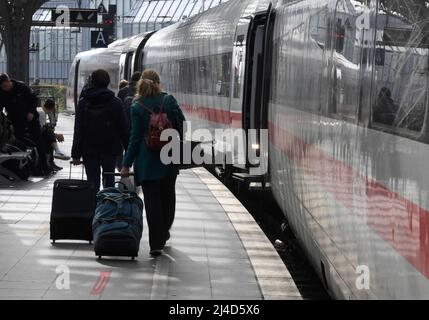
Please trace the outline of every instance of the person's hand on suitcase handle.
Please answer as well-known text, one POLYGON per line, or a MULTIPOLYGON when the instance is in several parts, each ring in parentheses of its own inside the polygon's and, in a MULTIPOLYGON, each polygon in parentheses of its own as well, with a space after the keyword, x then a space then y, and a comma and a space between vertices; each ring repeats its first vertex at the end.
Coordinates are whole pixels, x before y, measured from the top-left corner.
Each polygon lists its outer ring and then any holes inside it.
POLYGON ((103 175, 106 176, 112 175, 116 177, 126 178, 130 177, 134 177, 135 175, 135 173, 129 171, 129 168, 126 169, 128 169, 127 172, 122 172, 122 169, 120 173, 110 172, 104 172, 103 175))
POLYGON ((83 162, 79 159, 74 159, 71 161, 71 165, 72 164, 75 166, 79 166, 83 164, 83 162))
POLYGON ((126 178, 130 177, 131 173, 130 175, 130 168, 128 168, 124 166, 123 166, 121 170, 120 174, 122 178, 126 178))

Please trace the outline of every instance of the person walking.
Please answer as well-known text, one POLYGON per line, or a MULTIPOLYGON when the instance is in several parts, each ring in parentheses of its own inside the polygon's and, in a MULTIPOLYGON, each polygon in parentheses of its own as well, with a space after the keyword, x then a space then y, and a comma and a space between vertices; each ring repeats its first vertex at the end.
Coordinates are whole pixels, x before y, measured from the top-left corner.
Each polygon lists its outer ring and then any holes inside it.
POLYGON ((129 81, 125 80, 121 80, 119 84, 119 91, 120 91, 129 85, 129 81))
POLYGON ((126 83, 126 85, 121 88, 120 86, 120 89, 118 93, 118 96, 124 103, 126 98, 130 96, 135 97, 135 96, 137 92, 137 85, 139 80, 140 80, 142 73, 137 71, 138 72, 134 72, 131 78, 130 82, 126 83))
MULTIPOLYGON (((80 165, 82 158, 86 171, 88 180, 92 182, 97 190, 100 190, 101 180, 101 168, 104 172, 114 172, 116 163, 117 156, 121 154, 127 149, 129 140, 129 131, 126 124, 122 103, 108 87, 110 83, 110 77, 107 71, 101 69, 94 71, 91 75, 89 85, 82 93, 77 107, 76 112, 74 135, 72 151, 73 165, 80 165)), ((103 181, 104 187, 114 187, 114 176, 106 176, 103 181)))
POLYGON ((133 103, 136 96, 137 90, 137 84, 141 77, 142 73, 140 72, 135 72, 132 76, 130 81, 127 86, 126 86, 119 91, 118 96, 122 101, 123 103, 124 111, 127 123, 129 129, 131 129, 131 107, 133 103))
POLYGON ((160 75, 154 70, 145 70, 142 75, 137 85, 137 96, 131 108, 131 115, 132 129, 129 147, 125 155, 121 173, 122 177, 129 177, 130 169, 134 163, 135 179, 136 185, 142 187, 144 195, 146 214, 149 230, 150 254, 155 257, 161 255, 164 247, 170 236, 170 230, 174 222, 176 206, 176 182, 179 171, 173 164, 167 166, 161 161, 160 150, 155 149, 149 144, 147 139, 150 130, 151 116, 162 113, 166 114, 169 121, 173 128, 180 130, 185 118, 176 100, 173 96, 161 91, 160 75))

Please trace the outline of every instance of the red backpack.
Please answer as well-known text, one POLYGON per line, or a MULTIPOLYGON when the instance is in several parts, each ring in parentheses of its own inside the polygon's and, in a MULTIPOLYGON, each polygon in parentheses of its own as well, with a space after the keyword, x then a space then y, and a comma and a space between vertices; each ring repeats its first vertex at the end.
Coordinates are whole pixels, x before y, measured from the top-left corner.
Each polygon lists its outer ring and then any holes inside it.
POLYGON ((167 96, 164 96, 161 106, 159 108, 159 113, 154 112, 154 110, 150 109, 143 105, 143 106, 148 112, 149 110, 150 116, 148 130, 145 137, 146 144, 148 148, 153 151, 161 151, 162 148, 170 142, 168 141, 161 141, 161 136, 163 131, 168 129, 172 129, 173 127, 166 113, 163 112, 163 106, 167 96))

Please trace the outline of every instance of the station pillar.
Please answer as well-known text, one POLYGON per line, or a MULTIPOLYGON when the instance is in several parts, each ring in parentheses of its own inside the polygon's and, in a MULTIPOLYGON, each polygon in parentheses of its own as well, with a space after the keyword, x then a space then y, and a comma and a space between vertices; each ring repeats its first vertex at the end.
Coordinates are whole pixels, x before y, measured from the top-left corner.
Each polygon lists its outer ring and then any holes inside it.
POLYGON ((28 85, 29 79, 29 49, 30 35, 33 15, 47 0, 0 0, 0 14, 3 22, 2 35, 7 55, 7 71, 10 76, 14 78, 26 82, 28 85))

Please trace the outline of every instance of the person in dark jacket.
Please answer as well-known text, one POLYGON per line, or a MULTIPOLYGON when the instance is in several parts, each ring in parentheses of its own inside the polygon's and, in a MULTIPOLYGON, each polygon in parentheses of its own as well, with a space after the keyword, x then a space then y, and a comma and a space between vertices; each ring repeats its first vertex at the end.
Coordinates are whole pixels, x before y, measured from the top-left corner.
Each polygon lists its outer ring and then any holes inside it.
POLYGON ((137 84, 141 77, 141 72, 135 72, 132 76, 130 81, 128 85, 119 91, 118 96, 122 101, 123 103, 124 111, 128 127, 131 131, 131 107, 135 99, 135 98, 137 91, 137 84))
MULTIPOLYGON (((100 190, 101 180, 101 167, 103 172, 115 172, 116 157, 121 154, 127 149, 129 140, 129 131, 126 124, 122 103, 108 87, 110 83, 110 75, 104 70, 95 70, 91 76, 91 83, 82 93, 76 110, 76 114, 72 155, 74 165, 80 165, 82 157, 89 181, 93 182, 96 190, 100 190)), ((114 176, 107 176, 103 181, 105 187, 114 187, 114 176)))
POLYGON ((123 101, 121 102, 125 102, 126 97, 130 96, 134 97, 136 95, 137 91, 137 84, 141 77, 142 73, 140 72, 135 72, 132 76, 130 81, 125 87, 121 88, 118 94, 118 97, 123 101))
POLYGON ((0 74, 0 110, 6 109, 7 117, 13 125, 15 137, 22 140, 26 137, 28 132, 30 138, 36 143, 40 138, 40 126, 38 121, 39 115, 37 111, 37 98, 29 87, 23 83, 9 78, 8 74, 0 74))
POLYGON ((12 79, 6 74, 0 74, 0 112, 6 110, 7 116, 13 127, 17 145, 24 147, 36 147, 40 158, 38 166, 33 172, 34 175, 41 176, 45 176, 51 173, 51 171, 46 164, 46 151, 42 142, 41 127, 39 121, 39 114, 37 110, 38 99, 29 86, 19 81, 12 79))
POLYGON ((146 213, 149 229, 149 239, 152 257, 161 255, 166 242, 170 237, 170 230, 174 222, 176 203, 176 182, 179 171, 174 165, 165 165, 161 160, 160 152, 151 150, 146 144, 145 137, 149 129, 150 110, 154 110, 162 105, 163 110, 172 124, 179 124, 184 122, 185 118, 175 98, 161 91, 160 78, 155 70, 145 70, 137 87, 137 97, 131 109, 132 129, 130 144, 124 159, 123 167, 121 173, 122 177, 129 177, 130 169, 134 163, 135 179, 136 186, 142 186, 145 201, 146 213))

